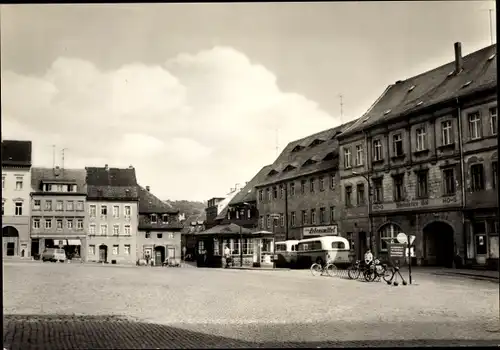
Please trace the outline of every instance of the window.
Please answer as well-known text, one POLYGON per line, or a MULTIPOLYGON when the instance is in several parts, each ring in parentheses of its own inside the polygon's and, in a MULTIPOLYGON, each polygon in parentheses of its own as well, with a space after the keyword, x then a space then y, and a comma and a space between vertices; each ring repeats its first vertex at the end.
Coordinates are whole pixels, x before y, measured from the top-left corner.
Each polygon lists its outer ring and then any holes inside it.
POLYGON ((378 161, 382 160, 382 144, 381 140, 378 139, 373 141, 373 159, 374 161, 378 161))
POLYGON ((64 208, 63 203, 64 205, 63 201, 58 200, 57 202, 56 200, 56 211, 63 211, 63 206, 64 208))
POLYGON ((280 226, 283 227, 284 227, 284 215, 282 212, 280 215, 280 226))
POLYGON ((350 207, 352 204, 351 198, 352 192, 352 186, 346 186, 345 189, 345 203, 346 207, 350 207))
POLYGON ((270 201, 272 198, 272 194, 270 188, 267 188, 266 191, 267 196, 267 200, 270 201))
POLYGON ((344 168, 347 169, 351 167, 351 152, 350 148, 344 148, 344 168))
POLYGON ((480 126, 480 116, 479 112, 476 112, 468 114, 468 123, 469 127, 468 128, 469 132, 469 136, 471 140, 479 139, 481 137, 480 126))
POLYGON ((498 176, 497 161, 493 161, 495 162, 492 162, 492 188, 495 189, 497 188, 498 176))
POLYGON ((163 214, 162 216, 162 220, 163 224, 168 224, 168 216, 167 214, 163 214))
POLYGON ((94 224, 90 224, 89 227, 89 234, 91 235, 95 235, 96 233, 96 225, 94 224))
POLYGON ((130 245, 126 244, 128 245, 124 245, 124 254, 126 255, 130 255, 130 245))
POLYGON ((62 230, 63 228, 63 220, 61 219, 57 219, 56 222, 56 226, 57 230, 62 230))
POLYGON ((356 148, 356 155, 355 162, 356 166, 360 166, 363 165, 363 145, 357 145, 356 148))
POLYGON ((247 209, 247 218, 250 219, 251 217, 251 209, 247 209))
POLYGON ((131 206, 125 206, 124 209, 124 214, 126 218, 130 218, 131 214, 131 206))
POLYGON ((306 180, 301 180, 301 193, 304 194, 305 194, 306 180))
POLYGON ((456 186, 454 174, 454 169, 445 169, 444 171, 443 169, 444 189, 444 194, 447 195, 452 195, 456 193, 456 186))
POLYGON ((480 191, 484 190, 484 178, 483 165, 481 164, 473 164, 470 169, 471 171, 471 190, 474 191, 480 191))
POLYGON ((383 202, 383 183, 381 178, 376 178, 378 179, 373 179, 373 202, 375 203, 379 203, 383 202))
POLYGON ((398 133, 398 134, 393 135, 393 154, 395 157, 402 156, 404 152, 403 151, 403 143, 402 134, 398 133))
POLYGON ((290 195, 293 196, 295 195, 295 188, 294 184, 296 183, 292 182, 290 184, 290 195))
POLYGON ((396 175, 393 177, 394 197, 394 201, 403 201, 404 199, 404 174, 398 174, 400 175, 396 175))
POLYGON ((417 197, 420 198, 426 198, 428 195, 428 171, 422 171, 417 173, 417 197))
POLYGON ((296 223, 296 213, 297 212, 293 211, 289 214, 291 214, 291 226, 294 227, 295 227, 296 223))
POLYGON ((266 228, 270 228, 271 224, 271 219, 269 214, 267 215, 266 216, 266 228))
POLYGON ((357 187, 357 204, 358 206, 365 205, 365 188, 364 184, 358 184, 357 187))
POLYGON ((96 216, 96 205, 90 205, 89 208, 89 213, 90 217, 95 218, 96 216))
POLYGON ((74 209, 74 202, 72 201, 67 201, 66 204, 66 210, 69 211, 73 211, 74 209))
POLYGON ((18 216, 22 216, 23 214, 23 206, 22 202, 16 202, 15 205, 15 215, 18 216))
POLYGON ((145 238, 147 239, 151 238, 151 234, 148 230, 148 232, 145 232, 145 238))
POLYGON ((84 211, 84 201, 78 201, 77 204, 76 210, 79 211, 84 211))
POLYGON ((284 185, 282 184, 278 187, 280 187, 280 198, 283 199, 284 197, 284 185))
POLYGON ((37 199, 34 200, 34 205, 33 209, 36 210, 40 210, 41 208, 41 200, 37 199))
POLYGON ((198 254, 203 254, 205 249, 204 248, 204 241, 198 241, 198 254))
POLYGON ((346 249, 345 244, 344 242, 332 242, 332 249, 335 249, 342 250, 346 249))
POLYGON ((157 237, 158 239, 162 239, 163 236, 162 233, 157 233, 157 237))
POLYGON ((498 130, 497 108, 498 107, 493 107, 492 109, 491 107, 489 111, 490 115, 490 123, 491 133, 492 135, 496 135, 498 130))
POLYGON ((57 185, 56 186, 56 192, 62 192, 63 190, 63 186, 59 184, 57 185))
POLYGON ((51 229, 52 227, 52 220, 50 219, 45 219, 45 229, 51 229))
POLYGON ((33 220, 33 228, 36 229, 40 229, 40 219, 36 218, 34 219, 33 220))
POLYGON ((314 209, 311 209, 311 224, 314 225, 316 224, 316 209, 312 208, 314 209))
POLYGON ((263 199, 263 190, 261 190, 263 189, 259 190, 259 201, 262 201, 263 199))
POLYGON ((113 245, 113 247, 112 254, 114 255, 118 255, 119 253, 119 245, 113 245))
POLYGON ((324 224, 326 222, 325 217, 326 212, 324 207, 323 207, 321 208, 320 209, 320 216, 319 221, 320 219, 320 224, 324 224))
POLYGON ((276 199, 277 199, 278 195, 277 187, 275 186, 273 186, 272 190, 273 194, 273 198, 276 199))
POLYGON ((124 233, 126 236, 130 236, 131 234, 131 226, 129 225, 124 225, 124 233))
POLYGON ((332 174, 330 176, 330 189, 335 189, 335 176, 336 175, 332 174))
POLYGON ((46 200, 45 203, 45 211, 52 211, 52 201, 50 200, 46 200))
POLYGON ((265 228, 264 223, 264 218, 262 215, 260 216, 259 217, 260 228, 265 228))
POLYGON ((101 217, 106 217, 107 215, 107 205, 101 205, 101 217))
POLYGON ((157 215, 155 214, 151 214, 151 223, 156 224, 157 222, 157 215))
MULTIPOLYGON (((227 215, 227 219, 230 220, 231 218, 231 212, 232 211, 228 210, 227 215)), ((237 210, 236 213, 236 219, 239 219, 239 214, 237 210)))
POLYGON ((77 222, 77 230, 83 230, 83 226, 84 222, 83 219, 78 219, 77 222))
POLYGON ((89 255, 95 255, 95 245, 89 245, 89 249, 88 251, 89 255))
POLYGON ((117 205, 113 206, 113 217, 115 218, 119 218, 119 206, 115 206, 117 205))
POLYGON ((316 179, 312 178, 310 180, 310 192, 313 193, 315 192, 315 180, 316 179))
POLYGON ((304 210, 302 210, 302 225, 306 225, 307 223, 307 212, 304 210))
POLYGON ((100 227, 100 234, 104 236, 108 235, 107 234, 107 228, 108 228, 106 224, 101 224, 100 227))
POLYGON ((335 208, 336 207, 332 206, 330 208, 330 223, 334 223, 335 219, 335 208))
POLYGON ((416 129, 416 150, 418 151, 422 151, 427 149, 426 146, 426 131, 425 127, 420 127, 416 129))
POLYGON ((118 224, 114 224, 113 227, 113 235, 119 235, 120 231, 120 225, 118 224))
POLYGON ((172 239, 174 239, 174 233, 172 232, 168 232, 167 234, 167 238, 172 239))
POLYGON ((69 229, 73 229, 73 221, 72 219, 68 219, 67 222, 67 228, 69 229))
POLYGON ((449 145, 453 143, 452 124, 452 123, 449 119, 448 121, 444 121, 441 123, 442 135, 442 145, 449 145))
POLYGON ((393 224, 389 224, 385 226, 379 231, 380 239, 380 250, 383 251, 387 251, 388 247, 388 244, 391 244, 396 243, 396 239, 397 235, 400 231, 399 227, 393 224))
POLYGON ((23 177, 16 177, 16 190, 22 190, 23 188, 23 177))

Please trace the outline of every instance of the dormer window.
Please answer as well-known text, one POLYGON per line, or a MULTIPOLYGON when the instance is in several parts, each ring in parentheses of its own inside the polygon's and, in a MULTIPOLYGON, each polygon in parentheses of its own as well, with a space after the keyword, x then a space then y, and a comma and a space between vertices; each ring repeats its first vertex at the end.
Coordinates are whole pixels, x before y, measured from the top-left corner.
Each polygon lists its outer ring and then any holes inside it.
POLYGON ((331 152, 327 154, 323 159, 323 161, 327 161, 332 160, 335 158, 335 152, 331 152))
POLYGON ((295 146, 292 150, 292 152, 297 152, 303 149, 304 149, 304 147, 300 145, 295 146))
POLYGON ((303 168, 304 166, 308 166, 316 163, 317 162, 311 159, 309 159, 303 164, 303 168))
POLYGON ((268 174, 268 176, 273 176, 279 173, 275 170, 273 168, 268 174))
POLYGON ((163 214, 162 216, 162 220, 164 224, 168 224, 168 216, 167 214, 163 214))
POLYGON ((156 224, 157 222, 157 215, 155 214, 151 214, 151 223, 156 224))
POLYGON ((282 171, 287 172, 295 169, 297 168, 291 165, 289 165, 282 171))
POLYGON ((228 211, 227 214, 227 219, 230 220, 231 218, 230 211, 228 211))
POLYGON ((324 141, 319 139, 315 139, 309 146, 310 147, 314 147, 318 145, 323 143, 324 141))

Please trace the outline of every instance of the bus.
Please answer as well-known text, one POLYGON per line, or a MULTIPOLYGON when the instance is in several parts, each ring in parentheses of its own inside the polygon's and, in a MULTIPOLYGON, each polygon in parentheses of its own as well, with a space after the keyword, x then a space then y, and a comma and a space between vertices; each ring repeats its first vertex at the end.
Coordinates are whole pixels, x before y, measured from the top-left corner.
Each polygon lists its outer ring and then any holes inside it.
POLYGON ((289 240, 285 241, 275 242, 275 253, 279 259, 275 262, 277 267, 295 267, 297 260, 297 245, 300 240, 289 240))
POLYGON ((303 239, 298 242, 297 247, 297 263, 300 268, 310 268, 313 263, 318 263, 323 265, 331 261, 339 268, 347 268, 351 263, 349 240, 342 237, 336 236, 322 236, 320 237, 303 239))

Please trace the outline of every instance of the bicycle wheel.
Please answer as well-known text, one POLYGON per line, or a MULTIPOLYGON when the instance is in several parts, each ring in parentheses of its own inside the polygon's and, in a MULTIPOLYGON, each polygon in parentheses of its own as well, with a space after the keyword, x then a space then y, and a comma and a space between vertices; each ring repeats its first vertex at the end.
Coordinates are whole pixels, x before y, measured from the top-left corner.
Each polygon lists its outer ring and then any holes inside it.
POLYGON ((359 268, 358 268, 354 266, 350 266, 348 269, 348 277, 355 280, 359 278, 360 272, 359 268))
POLYGON ((385 282, 389 283, 392 282, 393 276, 393 271, 386 269, 384 272, 383 278, 385 282))
POLYGON ((375 280, 375 271, 369 268, 365 270, 364 270, 363 274, 365 279, 367 282, 371 282, 375 280))
POLYGON ((313 276, 316 276, 322 274, 322 268, 320 264, 314 263, 311 267, 310 269, 313 276))
POLYGON ((330 263, 328 265, 327 263, 326 269, 325 267, 328 276, 333 277, 337 275, 337 268, 334 264, 330 263))

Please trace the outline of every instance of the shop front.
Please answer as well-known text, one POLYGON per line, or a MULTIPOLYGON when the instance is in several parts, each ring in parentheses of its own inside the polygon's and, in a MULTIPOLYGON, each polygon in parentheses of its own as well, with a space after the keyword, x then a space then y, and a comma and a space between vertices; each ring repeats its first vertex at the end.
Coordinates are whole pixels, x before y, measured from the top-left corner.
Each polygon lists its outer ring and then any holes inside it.
POLYGON ((485 210, 481 211, 474 211, 468 212, 466 217, 467 261, 470 265, 478 265, 488 267, 494 269, 498 268, 499 250, 499 243, 498 222, 499 220, 494 210, 488 211, 485 210))
POLYGON ((38 254, 42 254, 45 249, 50 248, 55 248, 64 249, 66 256, 69 260, 81 261, 85 261, 85 252, 83 248, 85 246, 84 237, 74 236, 76 237, 33 237, 31 247, 32 251, 38 252, 38 254))

